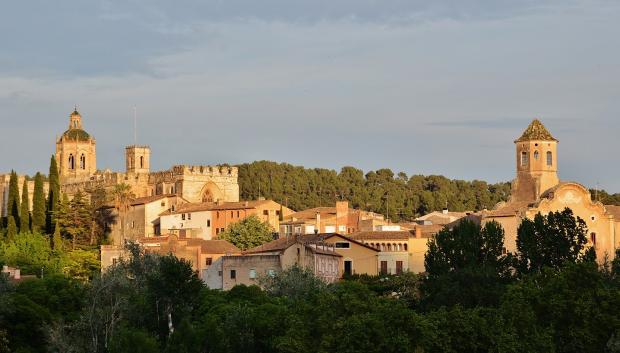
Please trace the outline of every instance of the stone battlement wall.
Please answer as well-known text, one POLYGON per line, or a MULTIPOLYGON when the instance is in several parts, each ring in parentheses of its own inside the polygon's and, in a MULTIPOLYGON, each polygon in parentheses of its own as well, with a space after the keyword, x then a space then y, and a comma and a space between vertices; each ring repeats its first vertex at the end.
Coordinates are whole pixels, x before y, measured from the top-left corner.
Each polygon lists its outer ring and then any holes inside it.
POLYGON ((196 176, 219 177, 231 177, 236 179, 238 176, 238 167, 212 166, 198 166, 178 165, 172 167, 170 170, 150 173, 149 175, 151 183, 170 182, 177 180, 176 176, 196 176))

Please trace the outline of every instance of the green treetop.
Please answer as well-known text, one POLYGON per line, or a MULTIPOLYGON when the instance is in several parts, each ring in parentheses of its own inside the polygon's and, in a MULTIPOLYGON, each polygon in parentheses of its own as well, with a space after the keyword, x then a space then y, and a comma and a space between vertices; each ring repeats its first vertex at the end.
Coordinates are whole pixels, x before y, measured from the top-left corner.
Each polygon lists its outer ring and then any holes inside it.
POLYGON ((242 250, 246 250, 263 244, 273 240, 272 230, 268 223, 264 223, 257 217, 253 215, 230 225, 226 230, 226 231, 220 234, 220 239, 227 240, 242 250))
POLYGON ((21 233, 26 233, 31 231, 30 226, 31 222, 30 217, 30 208, 29 199, 28 184, 28 180, 25 178, 23 183, 22 192, 21 208, 20 217, 20 227, 19 229, 21 233))
POLYGON ((15 220, 13 216, 9 216, 8 219, 8 223, 6 236, 8 240, 11 240, 15 238, 18 232, 15 220))
POLYGON ((46 214, 45 216, 46 204, 45 206, 46 201, 44 191, 43 180, 43 176, 38 172, 35 177, 34 184, 33 202, 32 215, 32 227, 33 231, 43 231, 45 226, 45 222, 46 214))

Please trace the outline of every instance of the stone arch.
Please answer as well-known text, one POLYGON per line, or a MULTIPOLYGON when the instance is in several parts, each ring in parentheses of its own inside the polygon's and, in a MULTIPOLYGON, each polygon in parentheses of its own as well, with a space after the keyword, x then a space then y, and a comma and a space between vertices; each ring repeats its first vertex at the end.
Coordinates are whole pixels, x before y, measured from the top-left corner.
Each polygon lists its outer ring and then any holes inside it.
POLYGON ((203 187, 200 193, 200 198, 201 202, 213 202, 224 199, 224 194, 216 184, 212 182, 207 182, 203 187))

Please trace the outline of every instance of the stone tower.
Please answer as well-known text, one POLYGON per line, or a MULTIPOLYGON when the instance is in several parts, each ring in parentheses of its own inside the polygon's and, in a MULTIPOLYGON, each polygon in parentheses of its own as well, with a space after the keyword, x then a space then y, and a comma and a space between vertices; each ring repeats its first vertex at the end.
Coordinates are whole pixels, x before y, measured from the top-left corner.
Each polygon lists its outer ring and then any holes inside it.
POLYGON ((148 174, 150 171, 150 147, 146 146, 141 146, 133 145, 126 147, 126 169, 127 173, 140 174, 148 174))
POLYGON ((513 183, 512 188, 512 201, 527 201, 532 202, 537 200, 542 193, 551 188, 559 184, 559 179, 557 173, 557 147, 558 141, 550 133, 538 119, 535 119, 515 142, 516 148, 517 177, 513 183))
POLYGON ((70 115, 69 129, 64 132, 56 141, 56 158, 58 165, 60 177, 63 182, 81 181, 86 179, 93 175, 96 171, 96 141, 83 129, 81 116, 76 108, 70 115))

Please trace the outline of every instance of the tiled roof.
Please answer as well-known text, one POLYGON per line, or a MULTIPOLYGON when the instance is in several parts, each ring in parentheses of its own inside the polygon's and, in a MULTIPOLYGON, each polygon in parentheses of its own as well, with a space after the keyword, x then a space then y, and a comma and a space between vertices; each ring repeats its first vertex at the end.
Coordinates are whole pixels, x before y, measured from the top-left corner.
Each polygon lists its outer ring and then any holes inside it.
POLYGON ((177 195, 173 194, 166 194, 162 195, 158 195, 150 196, 146 197, 136 198, 131 201, 130 205, 134 206, 138 205, 145 204, 161 200, 162 199, 170 197, 174 197, 177 195))
MULTIPOLYGON (((280 252, 285 250, 291 246, 296 243, 300 243, 303 238, 289 237, 283 237, 285 238, 280 238, 259 246, 245 251, 244 250, 243 254, 256 254, 268 252, 280 252)), ((341 257, 340 255, 330 250, 322 249, 318 247, 307 246, 311 251, 322 254, 341 257)))
POLYGON ((520 212, 524 211, 529 207, 530 203, 527 201, 520 202, 510 202, 506 204, 502 207, 496 210, 493 210, 485 214, 484 217, 506 217, 515 216, 519 214, 520 212))
POLYGON ((229 210, 252 209, 269 203, 274 201, 268 200, 256 200, 252 201, 226 202, 219 204, 214 202, 194 203, 187 203, 177 206, 176 211, 166 211, 159 216, 174 214, 197 212, 205 211, 220 210, 229 210))
POLYGON ((299 238, 303 241, 312 242, 320 242, 325 239, 328 239, 334 237, 338 237, 342 239, 375 251, 379 251, 378 250, 363 243, 348 236, 336 233, 324 233, 320 234, 314 234, 304 235, 299 238))
POLYGON ((520 138, 514 142, 533 141, 537 140, 548 141, 557 141, 545 127, 538 119, 534 119, 524 132, 520 138))
POLYGON ((614 219, 616 222, 620 222, 620 206, 612 205, 605 205, 605 208, 609 214, 613 215, 614 219))
MULTIPOLYGON (((187 246, 200 247, 201 249, 201 253, 214 254, 241 253, 241 250, 228 241, 219 239, 213 240, 208 240, 197 238, 178 238, 176 235, 172 235, 176 242, 185 242, 187 246)), ((170 241, 170 235, 163 235, 165 236, 146 237, 140 238, 138 242, 143 245, 150 244, 168 244, 170 241)))
POLYGON ((90 139, 90 135, 85 131, 81 129, 69 129, 64 132, 63 135, 66 139, 74 141, 87 141, 90 139))
POLYGON ((358 240, 382 240, 386 239, 401 240, 405 240, 409 238, 415 236, 415 231, 411 231, 407 230, 408 231, 367 231, 357 232, 349 235, 350 238, 358 240))

